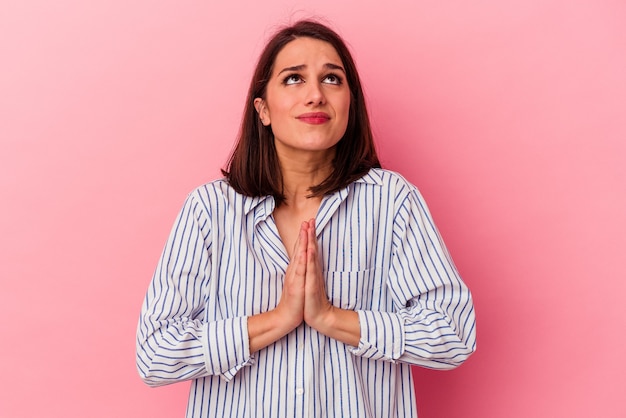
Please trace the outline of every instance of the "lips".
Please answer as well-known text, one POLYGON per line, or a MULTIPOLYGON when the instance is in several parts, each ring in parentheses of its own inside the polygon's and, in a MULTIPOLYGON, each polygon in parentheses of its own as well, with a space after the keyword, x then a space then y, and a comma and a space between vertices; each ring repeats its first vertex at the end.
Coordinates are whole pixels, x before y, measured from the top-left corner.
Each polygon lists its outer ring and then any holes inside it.
POLYGON ((330 120, 330 116, 323 112, 312 112, 310 113, 306 113, 298 116, 297 119, 305 123, 317 125, 318 124, 322 124, 327 122, 330 120))

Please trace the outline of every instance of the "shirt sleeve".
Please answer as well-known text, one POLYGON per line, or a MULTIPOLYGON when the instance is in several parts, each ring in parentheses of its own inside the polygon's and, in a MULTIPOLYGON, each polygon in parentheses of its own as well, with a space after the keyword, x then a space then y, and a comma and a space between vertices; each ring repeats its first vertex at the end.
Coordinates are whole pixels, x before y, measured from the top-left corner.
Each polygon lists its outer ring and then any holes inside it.
POLYGON ((137 333, 136 361, 140 376, 151 387, 212 375, 219 375, 226 380, 232 379, 238 370, 252 362, 248 344, 247 317, 231 318, 208 322, 204 320, 208 302, 208 290, 211 285, 211 256, 212 246, 210 213, 203 203, 192 192, 187 199, 176 220, 158 264, 141 310, 137 333))
POLYGON ((352 349, 353 354, 376 360, 394 362, 399 361, 435 369, 450 369, 462 364, 476 349, 475 315, 470 291, 460 277, 441 239, 423 199, 413 186, 396 212, 394 221, 391 266, 386 282, 395 304, 395 312, 358 311, 361 335, 359 346, 352 349))

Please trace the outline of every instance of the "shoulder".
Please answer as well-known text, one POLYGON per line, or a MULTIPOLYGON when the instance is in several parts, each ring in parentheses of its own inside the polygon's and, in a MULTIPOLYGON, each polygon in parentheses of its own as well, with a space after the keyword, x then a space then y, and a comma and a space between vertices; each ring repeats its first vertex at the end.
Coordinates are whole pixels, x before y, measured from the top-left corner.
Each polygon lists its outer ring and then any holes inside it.
POLYGON ((228 196, 236 192, 234 190, 229 184, 227 180, 223 178, 219 178, 221 179, 214 180, 198 186, 189 193, 188 197, 202 201, 209 201, 214 199, 220 196, 228 196))
POLYGON ((249 200, 254 198, 241 195, 234 190, 225 178, 221 178, 201 185, 192 190, 188 195, 186 200, 186 204, 199 207, 202 211, 210 214, 218 210, 231 208, 244 205, 249 200))
POLYGON ((365 182, 374 182, 379 185, 379 199, 389 205, 396 214, 396 218, 405 218, 409 213, 430 216, 427 204, 423 196, 417 187, 398 172, 385 169, 376 168, 369 171, 363 178, 365 182), (366 175, 369 179, 365 179, 366 175))
POLYGON ((359 183, 374 184, 379 186, 384 193, 392 193, 397 196, 410 194, 418 191, 416 186, 410 182, 403 176, 400 173, 386 169, 378 168, 373 168, 361 178, 355 181, 355 183, 359 183))

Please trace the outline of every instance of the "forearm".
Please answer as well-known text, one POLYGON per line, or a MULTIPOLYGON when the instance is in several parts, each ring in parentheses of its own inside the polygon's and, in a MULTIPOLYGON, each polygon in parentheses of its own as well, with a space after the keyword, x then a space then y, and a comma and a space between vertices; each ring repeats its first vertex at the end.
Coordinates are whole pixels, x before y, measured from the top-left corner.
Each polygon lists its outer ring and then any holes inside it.
POLYGON ((329 337, 354 347, 358 347, 361 335, 358 312, 347 310, 332 306, 323 315, 319 315, 314 321, 310 321, 309 325, 321 333, 329 337))
POLYGON ((361 340, 357 349, 353 350, 353 354, 375 360, 398 361, 435 369, 450 369, 459 365, 469 357, 475 349, 475 339, 474 316, 472 308, 455 321, 443 313, 414 306, 397 312, 359 311, 358 315, 361 322, 361 340))
POLYGON ((149 386, 158 386, 185 380, 206 372, 202 343, 204 335, 202 324, 192 321, 185 323, 181 321, 171 322, 160 327, 155 323, 148 321, 141 321, 138 329, 136 353, 137 367, 141 377, 149 386))
POLYGON ((211 375, 220 375, 228 381, 243 367, 250 363, 250 359, 245 316, 206 323, 180 320, 173 321, 158 328, 154 328, 155 323, 147 322, 140 324, 137 343, 137 365, 141 377, 149 386, 158 386, 211 375))
POLYGON ((405 327, 405 345, 404 352, 400 360, 425 367, 437 369, 449 369, 459 366, 475 351, 476 342, 475 318, 471 298, 466 305, 456 311, 456 315, 451 312, 439 311, 421 306, 415 307, 404 315, 405 327))
POLYGON ((278 340, 289 333, 299 325, 296 318, 295 322, 292 318, 285 318, 278 307, 276 309, 248 317, 248 333, 250 353, 256 352, 278 340))

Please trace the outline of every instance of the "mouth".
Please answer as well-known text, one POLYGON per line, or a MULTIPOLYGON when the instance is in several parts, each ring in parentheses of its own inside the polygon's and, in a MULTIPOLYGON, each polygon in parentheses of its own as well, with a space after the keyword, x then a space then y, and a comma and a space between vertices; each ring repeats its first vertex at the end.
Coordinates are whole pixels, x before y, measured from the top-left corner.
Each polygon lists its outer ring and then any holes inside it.
POLYGON ((312 112, 310 113, 306 113, 298 116, 297 119, 305 123, 312 124, 316 125, 325 123, 330 120, 330 116, 323 112, 312 112))

